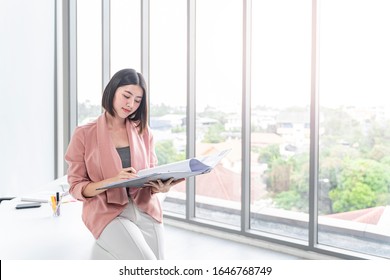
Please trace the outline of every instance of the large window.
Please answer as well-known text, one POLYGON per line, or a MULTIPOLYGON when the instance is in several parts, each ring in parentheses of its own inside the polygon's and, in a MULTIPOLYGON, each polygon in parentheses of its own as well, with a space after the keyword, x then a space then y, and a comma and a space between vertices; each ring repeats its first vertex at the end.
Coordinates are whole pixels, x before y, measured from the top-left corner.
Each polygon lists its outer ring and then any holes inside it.
POLYGON ((102 5, 101 1, 89 0, 78 0, 77 3, 77 74, 77 94, 78 104, 77 121, 78 125, 87 123, 95 119, 101 112, 102 80, 102 5))
POLYGON ((150 124, 156 140, 156 150, 160 164, 231 149, 227 157, 209 174, 202 175, 176 186, 164 197, 163 208, 167 216, 244 235, 318 252, 349 258, 376 256, 390 258, 388 215, 390 200, 390 135, 387 131, 390 124, 390 107, 386 105, 386 95, 390 89, 390 42, 388 36, 390 20, 386 13, 390 7, 389 1, 371 0, 352 1, 344 0, 251 0, 162 0, 138 1, 110 0, 110 11, 110 64, 101 70, 101 36, 93 33, 101 28, 101 15, 108 6, 101 10, 101 2, 78 0, 78 102, 100 104, 102 71, 106 73, 129 67, 145 72, 150 92, 150 124), (89 57, 95 64, 83 69, 82 62, 89 57), (86 69, 92 70, 89 77, 84 76, 86 69), (83 37, 85 33, 92 34, 88 41, 83 37), (89 23, 82 22, 88 12, 89 23))
POLYGON ((308 218, 310 123, 310 79, 311 37, 311 2, 303 0, 294 1, 286 0, 275 1, 252 1, 252 31, 251 114, 251 228, 304 240, 308 238, 308 218))
POLYGON ((319 203, 319 243, 369 254, 390 257, 389 217, 390 191, 390 107, 387 101, 387 96, 390 91, 390 38, 384 34, 389 33, 390 19, 387 14, 390 8, 389 1, 348 1, 330 0, 322 1, 320 6, 321 20, 319 27, 320 40, 319 51, 319 60, 320 128, 319 203))
MULTIPOLYGON (((186 71, 187 29, 187 5, 186 1, 178 0, 170 0, 166 1, 152 0, 150 3, 150 123, 154 136, 156 144, 156 151, 160 165, 180 160, 186 159, 186 144, 187 140, 186 133, 187 79, 186 71)), ((185 215, 186 187, 185 181, 176 186, 169 192, 164 200, 164 209, 176 214, 185 215)))
POLYGON ((196 4, 196 152, 198 156, 217 152, 227 149, 232 149, 225 159, 209 174, 196 177, 196 217, 236 226, 240 226, 241 192, 241 110, 242 88, 242 0, 198 0, 196 4))
POLYGON ((111 0, 110 3, 110 67, 111 76, 118 71, 125 68, 132 68, 141 71, 141 26, 141 9, 139 0, 111 0))

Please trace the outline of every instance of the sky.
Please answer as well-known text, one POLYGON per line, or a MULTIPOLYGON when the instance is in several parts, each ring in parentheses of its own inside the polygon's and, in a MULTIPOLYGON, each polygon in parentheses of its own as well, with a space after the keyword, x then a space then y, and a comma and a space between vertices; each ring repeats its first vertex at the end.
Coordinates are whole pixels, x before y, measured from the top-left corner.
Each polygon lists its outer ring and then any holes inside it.
MULTIPOLYGON (((318 25, 317 87, 322 105, 331 107, 343 105, 369 106, 386 105, 384 98, 390 93, 388 78, 390 74, 390 39, 388 35, 390 0, 328 0, 319 2, 318 25)), ((278 0, 274 1, 252 1, 252 70, 251 77, 252 105, 261 105, 281 107, 296 105, 309 105, 311 85, 311 0, 278 0)), ((197 108, 203 108, 208 105, 224 108, 241 108, 242 76, 242 1, 232 0, 197 0, 196 51, 196 76, 197 108)), ((150 26, 150 88, 152 104, 164 103, 174 106, 185 106, 187 93, 186 52, 186 0, 150 0, 151 21, 150 26)), ((92 0, 78 1, 79 23, 79 99, 100 100, 102 84, 99 64, 96 60, 100 57, 100 21, 101 7, 92 0)), ((111 0, 112 18, 111 41, 111 72, 125 67, 140 68, 139 54, 140 50, 139 37, 139 1, 111 0)))

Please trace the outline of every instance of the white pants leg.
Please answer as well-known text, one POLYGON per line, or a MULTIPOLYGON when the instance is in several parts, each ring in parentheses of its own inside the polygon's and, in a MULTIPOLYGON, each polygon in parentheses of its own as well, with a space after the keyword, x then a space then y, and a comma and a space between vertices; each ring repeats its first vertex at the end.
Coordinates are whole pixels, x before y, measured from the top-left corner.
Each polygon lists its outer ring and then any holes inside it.
POLYGON ((115 259, 120 259, 127 260, 131 259, 138 260, 149 260, 164 259, 164 231, 163 224, 159 223, 148 215, 138 210, 131 200, 122 213, 107 225, 100 236, 97 240, 97 244, 101 246, 105 250, 115 259))

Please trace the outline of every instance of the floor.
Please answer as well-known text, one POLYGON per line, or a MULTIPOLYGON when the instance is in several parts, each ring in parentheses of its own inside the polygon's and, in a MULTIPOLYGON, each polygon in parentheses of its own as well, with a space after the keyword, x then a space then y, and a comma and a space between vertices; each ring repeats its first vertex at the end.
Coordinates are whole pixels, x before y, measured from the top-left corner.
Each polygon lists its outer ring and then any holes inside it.
POLYGON ((166 254, 165 259, 168 260, 297 260, 302 258, 284 253, 268 249, 250 245, 235 241, 217 237, 195 231, 190 229, 186 229, 165 223, 166 254))

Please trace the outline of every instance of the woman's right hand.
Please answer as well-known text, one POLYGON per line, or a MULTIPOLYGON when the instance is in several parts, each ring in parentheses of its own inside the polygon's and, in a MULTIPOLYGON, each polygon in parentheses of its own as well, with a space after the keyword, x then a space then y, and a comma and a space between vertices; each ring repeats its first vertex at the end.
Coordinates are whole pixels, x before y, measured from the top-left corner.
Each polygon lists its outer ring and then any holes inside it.
POLYGON ((124 168, 114 177, 98 182, 92 182, 87 185, 83 191, 83 195, 86 197, 92 197, 97 195, 105 191, 106 191, 106 189, 102 189, 98 190, 97 189, 109 184, 117 182, 124 180, 138 177, 137 172, 133 167, 127 167, 129 168, 124 168))
POLYGON ((115 180, 112 182, 117 182, 117 181, 129 179, 138 177, 137 172, 133 167, 129 167, 121 170, 118 174, 118 175, 113 178, 115 180))

